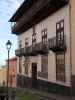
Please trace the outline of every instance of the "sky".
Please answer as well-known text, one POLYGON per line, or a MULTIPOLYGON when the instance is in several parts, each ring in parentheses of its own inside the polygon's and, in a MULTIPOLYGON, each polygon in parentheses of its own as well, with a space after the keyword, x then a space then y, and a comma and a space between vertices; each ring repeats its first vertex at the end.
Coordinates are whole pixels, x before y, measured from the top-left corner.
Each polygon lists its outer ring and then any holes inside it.
POLYGON ((5 62, 8 57, 7 54, 6 43, 9 39, 12 43, 12 44, 10 52, 10 58, 14 57, 15 55, 15 49, 17 49, 17 36, 12 34, 11 33, 11 26, 10 22, 7 21, 11 18, 11 17, 16 11, 21 4, 24 0, 0 0, 0 66, 5 64, 5 62))

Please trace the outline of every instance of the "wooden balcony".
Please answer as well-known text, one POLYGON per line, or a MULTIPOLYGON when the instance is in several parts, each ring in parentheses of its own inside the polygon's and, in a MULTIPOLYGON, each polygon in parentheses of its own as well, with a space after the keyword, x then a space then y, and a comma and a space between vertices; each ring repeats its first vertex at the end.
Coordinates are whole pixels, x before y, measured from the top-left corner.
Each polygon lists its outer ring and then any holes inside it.
POLYGON ((59 52, 65 52, 67 47, 66 46, 66 36, 63 37, 65 38, 58 41, 56 38, 57 37, 54 37, 48 40, 46 44, 41 43, 43 42, 38 43, 34 46, 31 45, 31 46, 25 48, 21 48, 15 51, 16 56, 20 57, 21 56, 37 56, 39 54, 43 55, 41 54, 47 54, 49 51, 50 50, 56 53, 59 52))
POLYGON ((39 42, 41 43, 37 43, 35 46, 31 46, 24 48, 19 49, 15 51, 16 56, 20 57, 21 56, 35 56, 39 54, 44 54, 48 53, 48 44, 42 44, 42 42, 39 42))
POLYGON ((54 52, 65 52, 66 50, 66 39, 65 38, 58 41, 56 38, 56 37, 49 39, 49 49, 53 51, 54 52))
POLYGON ((32 46, 30 46, 25 48, 24 47, 24 52, 23 56, 31 56, 32 52, 32 46))
POLYGON ((32 52, 32 47, 30 46, 26 48, 22 48, 15 50, 15 55, 19 57, 22 56, 30 56, 32 52))
POLYGON ((10 20, 10 22, 16 22, 16 25, 15 23, 13 27, 12 25, 12 32, 17 35, 22 34, 20 33, 24 32, 34 25, 38 23, 42 20, 49 16, 53 13, 55 12, 67 4, 69 0, 35 0, 37 1, 33 0, 26 0, 28 1, 28 2, 29 3, 25 2, 23 4, 14 15, 10 20), (26 7, 25 5, 24 7, 25 3, 27 3, 26 7), (33 4, 32 1, 34 1, 36 2, 33 2, 33 4), (31 1, 32 2, 30 3, 30 2, 29 1, 31 1))
POLYGON ((34 46, 32 46, 32 50, 33 54, 37 55, 40 54, 44 54, 48 53, 48 41, 47 44, 42 44, 42 42, 41 42, 39 43, 38 43, 34 46))
POLYGON ((15 55, 19 57, 23 56, 24 53, 24 49, 22 48, 15 50, 15 55))

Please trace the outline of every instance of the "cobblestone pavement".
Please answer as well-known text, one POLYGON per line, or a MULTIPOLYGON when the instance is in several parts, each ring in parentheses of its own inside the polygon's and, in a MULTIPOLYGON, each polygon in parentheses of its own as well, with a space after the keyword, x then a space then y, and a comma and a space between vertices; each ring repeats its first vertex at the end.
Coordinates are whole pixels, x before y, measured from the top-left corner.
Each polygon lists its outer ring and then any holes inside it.
POLYGON ((75 97, 71 96, 63 96, 58 94, 48 93, 36 91, 32 91, 34 95, 40 95, 41 98, 42 96, 41 100, 75 100, 75 97))
POLYGON ((75 100, 75 97, 68 96, 64 96, 52 94, 49 94, 44 96, 40 99, 43 100, 75 100))
MULTIPOLYGON (((51 95, 49 95, 49 97, 40 96, 39 100, 75 100, 75 97, 61 97, 63 96, 57 97, 58 96, 51 97, 51 95)), ((17 97, 13 100, 19 100, 19 97, 17 97)), ((9 99, 12 100, 14 99, 9 99)), ((34 95, 35 95, 35 94, 34 93, 34 95)))
MULTIPOLYGON (((70 96, 72 95, 68 96, 63 96, 58 94, 50 93, 49 93, 38 91, 34 89, 27 89, 29 88, 25 89, 24 88, 24 92, 21 88, 21 91, 23 91, 23 94, 26 95, 26 93, 32 94, 40 97, 40 100, 75 100, 75 97, 70 96)), ((18 100, 18 98, 17 96, 15 100, 18 100)), ((19 92, 20 94, 20 91, 19 92)))

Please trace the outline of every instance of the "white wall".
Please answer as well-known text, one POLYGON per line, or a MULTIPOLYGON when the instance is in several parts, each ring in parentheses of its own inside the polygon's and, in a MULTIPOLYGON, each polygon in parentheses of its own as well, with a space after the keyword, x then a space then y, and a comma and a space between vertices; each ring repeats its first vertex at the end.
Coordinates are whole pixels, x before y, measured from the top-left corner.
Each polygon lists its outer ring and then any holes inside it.
MULTIPOLYGON (((56 23, 61 20, 64 19, 64 23, 65 27, 64 31, 65 31, 67 46, 67 51, 65 55, 65 61, 66 65, 65 67, 66 77, 66 81, 65 83, 57 82, 58 84, 69 85, 70 85, 70 47, 69 43, 70 45, 70 40, 68 39, 70 39, 69 35, 70 37, 69 33, 70 35, 69 27, 70 23, 69 25, 69 7, 68 5, 66 6, 50 16, 44 20, 40 22, 40 23, 35 26, 35 30, 37 34, 37 43, 41 41, 41 31, 45 28, 47 28, 48 32, 48 39, 56 36, 56 23)), ((48 81, 50 81, 56 83, 56 69, 55 54, 51 51, 50 50, 48 57, 48 81)), ((31 27, 29 30, 20 35, 19 34, 18 40, 22 40, 22 47, 24 47, 25 43, 25 38, 27 38, 28 36, 29 40, 29 45, 32 45, 32 38, 33 30, 31 27)), ((41 56, 39 55, 36 57, 30 57, 32 63, 33 62, 37 62, 38 66, 37 68, 39 68, 36 70, 41 71, 41 56)), ((30 67, 29 74, 30 72, 29 76, 31 76, 31 64, 30 67)), ((42 79, 44 80, 43 77, 42 79)))

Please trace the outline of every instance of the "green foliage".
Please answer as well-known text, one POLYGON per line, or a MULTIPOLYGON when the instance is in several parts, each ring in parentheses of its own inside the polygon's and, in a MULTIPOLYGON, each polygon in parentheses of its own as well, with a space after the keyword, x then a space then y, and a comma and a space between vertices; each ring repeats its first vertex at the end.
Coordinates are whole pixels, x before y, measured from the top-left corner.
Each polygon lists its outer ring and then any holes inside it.
POLYGON ((19 100, 40 100, 40 98, 41 97, 37 96, 31 94, 27 94, 25 95, 20 97, 19 100))
POLYGON ((7 87, 0 87, 0 93, 6 93, 7 91, 7 87))

